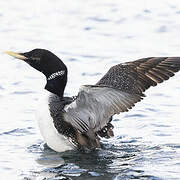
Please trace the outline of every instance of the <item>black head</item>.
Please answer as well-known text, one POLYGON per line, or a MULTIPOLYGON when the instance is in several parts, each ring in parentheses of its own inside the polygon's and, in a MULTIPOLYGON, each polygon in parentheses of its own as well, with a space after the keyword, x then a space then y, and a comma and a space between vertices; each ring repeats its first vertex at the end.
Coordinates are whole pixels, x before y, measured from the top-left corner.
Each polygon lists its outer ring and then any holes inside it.
POLYGON ((65 64, 55 55, 49 51, 44 49, 34 49, 34 50, 27 52, 23 53, 5 52, 8 54, 16 58, 23 60, 31 66, 37 70, 41 72, 46 76, 47 82, 45 89, 60 96, 63 96, 65 85, 66 87, 67 77, 67 68, 65 64))

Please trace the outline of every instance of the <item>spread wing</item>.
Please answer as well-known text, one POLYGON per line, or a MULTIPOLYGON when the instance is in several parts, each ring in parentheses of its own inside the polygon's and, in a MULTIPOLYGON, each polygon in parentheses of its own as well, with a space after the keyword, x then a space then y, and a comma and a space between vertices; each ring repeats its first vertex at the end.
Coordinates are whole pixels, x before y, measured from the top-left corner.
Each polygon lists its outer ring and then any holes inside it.
POLYGON ((96 85, 104 85, 118 89, 122 91, 128 92, 132 94, 138 94, 142 95, 142 93, 150 87, 155 86, 159 83, 161 83, 166 80, 173 76, 175 72, 179 71, 180 67, 180 57, 152 57, 148 58, 145 58, 134 61, 116 65, 110 68, 110 69, 100 80, 96 85))
POLYGON ((65 108, 66 113, 64 114, 65 120, 81 132, 86 132, 90 129, 96 132, 103 128, 109 121, 109 119, 112 115, 127 111, 133 107, 135 103, 141 100, 143 98, 139 95, 135 94, 131 94, 112 88, 104 86, 92 86, 88 85, 86 86, 82 86, 81 90, 80 91, 76 100, 65 108))
POLYGON ((65 108, 64 119, 74 127, 82 133, 88 133, 90 129, 90 131, 95 133, 101 130, 109 121, 110 117, 121 112, 127 111, 133 107, 135 103, 141 100, 144 95, 143 92, 150 87, 167 80, 174 75, 174 73, 180 70, 180 57, 153 57, 141 59, 134 61, 121 64, 111 67, 109 71, 103 76, 95 86, 84 86, 80 90, 77 99, 72 103, 65 108))

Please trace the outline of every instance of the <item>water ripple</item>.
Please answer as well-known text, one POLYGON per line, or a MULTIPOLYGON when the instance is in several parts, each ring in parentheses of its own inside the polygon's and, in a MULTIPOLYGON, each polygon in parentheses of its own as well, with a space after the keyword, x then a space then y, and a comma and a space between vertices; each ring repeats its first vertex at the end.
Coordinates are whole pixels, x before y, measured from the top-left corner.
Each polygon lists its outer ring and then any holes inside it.
MULTIPOLYGON (((149 180, 179 179, 180 175, 179 166, 180 153, 179 92, 180 88, 179 83, 180 75, 178 74, 166 82, 144 93, 148 96, 130 111, 119 115, 113 121, 115 137, 107 140, 102 139, 103 149, 87 153, 75 151, 69 151, 62 153, 57 153, 51 150, 37 138, 41 137, 34 119, 34 115, 37 109, 36 104, 44 89, 45 78, 22 61, 15 60, 1 53, 0 80, 0 99, 1 124, 0 143, 1 147, 0 170, 2 179, 47 180, 92 180, 145 179, 149 180)), ((110 67, 116 64, 149 56, 179 56, 180 50, 179 42, 180 14, 179 1, 149 1, 137 0, 131 1, 77 0, 67 4, 67 1, 32 0, 28 1, 19 0, 18 3, 12 0, 0 1, 1 39, 1 52, 8 50, 20 52, 28 51, 37 47, 51 50, 61 58, 68 66, 68 84, 65 94, 76 95, 81 84, 96 83, 101 75, 106 73, 110 67)))
POLYGON ((28 134, 34 134, 30 131, 35 128, 32 127, 28 127, 23 129, 17 128, 6 132, 0 133, 0 136, 3 135, 20 136, 26 136, 28 134))

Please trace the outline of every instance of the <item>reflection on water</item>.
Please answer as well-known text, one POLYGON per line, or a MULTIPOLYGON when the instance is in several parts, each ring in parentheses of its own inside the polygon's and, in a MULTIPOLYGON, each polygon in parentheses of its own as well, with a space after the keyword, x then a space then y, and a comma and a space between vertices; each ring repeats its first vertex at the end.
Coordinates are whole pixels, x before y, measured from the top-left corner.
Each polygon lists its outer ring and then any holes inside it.
MULTIPOLYGON (((56 153, 44 145, 38 130, 34 114, 38 108, 38 100, 44 91, 45 79, 43 75, 21 61, 15 60, 1 53, 0 78, 0 111, 1 115, 0 138, 0 179, 44 180, 83 179, 107 180, 112 179, 118 180, 123 179, 151 179, 155 180, 174 179, 179 179, 180 175, 179 167, 180 151, 180 128, 179 113, 180 103, 179 99, 180 81, 180 73, 158 87, 152 88, 146 92, 147 97, 129 112, 115 116, 113 123, 115 127, 115 137, 108 140, 102 140, 104 149, 86 153, 75 151, 69 151, 62 153, 56 153)), ((77 94, 80 84, 95 84, 105 72, 114 64, 150 56, 180 56, 179 40, 180 34, 180 8, 178 0, 154 1, 147 1, 139 0, 129 1, 79 0, 70 2, 63 0, 59 1, 39 0, 24 1, 7 0, 0 2, 0 19, 1 23, 0 34, 1 43, 0 51, 11 50, 21 52, 28 51, 35 48, 43 48, 48 49, 56 54, 67 64, 69 71, 66 95, 72 96, 77 94)))
MULTIPOLYGON (((46 179, 50 178, 61 179, 85 179, 83 178, 89 179, 93 178, 98 179, 107 179, 115 178, 116 180, 123 179, 156 179, 160 180, 161 178, 149 174, 144 171, 140 165, 147 161, 150 154, 152 158, 162 151, 163 147, 157 146, 152 147, 152 146, 141 145, 136 143, 125 141, 127 142, 119 142, 118 140, 119 144, 109 146, 110 143, 104 142, 104 147, 102 150, 98 150, 88 153, 84 153, 77 151, 69 151, 62 153, 57 153, 51 150, 47 147, 43 150, 39 157, 36 160, 37 163, 41 165, 38 171, 33 171, 30 177, 26 177, 33 179, 37 177, 45 178, 46 179)), ((35 148, 36 152, 38 147, 32 147, 29 149, 33 150, 35 148)))

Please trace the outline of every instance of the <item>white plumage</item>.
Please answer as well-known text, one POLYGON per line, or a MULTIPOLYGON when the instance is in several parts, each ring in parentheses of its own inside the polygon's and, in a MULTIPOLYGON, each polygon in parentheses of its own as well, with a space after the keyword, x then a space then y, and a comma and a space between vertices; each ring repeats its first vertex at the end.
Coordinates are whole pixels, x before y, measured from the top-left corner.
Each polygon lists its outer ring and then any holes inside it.
POLYGON ((50 114, 48 103, 49 94, 51 94, 48 92, 44 94, 39 101, 38 109, 36 113, 37 120, 40 131, 41 134, 44 140, 50 148, 58 152, 62 152, 68 150, 72 150, 74 146, 72 145, 66 137, 58 133, 57 129, 54 126, 53 120, 50 114))

